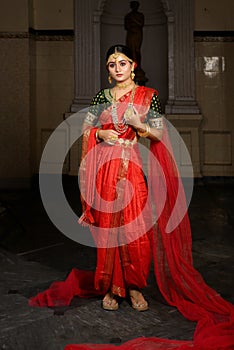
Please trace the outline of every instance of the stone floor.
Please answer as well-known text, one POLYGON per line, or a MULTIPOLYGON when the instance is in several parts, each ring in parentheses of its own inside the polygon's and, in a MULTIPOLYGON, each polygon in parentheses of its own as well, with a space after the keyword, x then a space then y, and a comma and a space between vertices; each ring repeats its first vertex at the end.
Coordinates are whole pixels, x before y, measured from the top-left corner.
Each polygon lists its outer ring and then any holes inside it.
MULTIPOLYGON (((169 306, 163 300, 158 291, 153 277, 149 277, 149 284, 144 293, 150 304, 149 311, 142 313, 134 312, 127 301, 123 301, 118 311, 114 312, 104 311, 100 306, 102 301, 98 298, 84 300, 74 299, 71 307, 57 308, 33 308, 28 306, 28 297, 46 288, 55 280, 63 280, 72 267, 91 269, 95 268, 95 249, 77 243, 69 239, 57 230, 50 221, 43 207, 38 190, 33 185, 31 190, 0 191, 0 198, 0 340, 0 349, 13 350, 63 350, 65 345, 71 343, 113 343, 118 344, 133 338, 143 336, 155 336, 176 339, 191 339, 194 330, 195 324, 183 318, 176 309, 169 306)), ((194 265, 202 274, 207 283, 229 301, 234 302, 233 258, 234 228, 234 179, 205 179, 196 181, 189 209, 193 236, 193 247, 194 265)), ((75 188, 74 181, 70 179, 65 184, 66 194, 72 206, 79 208, 79 195, 75 188)))

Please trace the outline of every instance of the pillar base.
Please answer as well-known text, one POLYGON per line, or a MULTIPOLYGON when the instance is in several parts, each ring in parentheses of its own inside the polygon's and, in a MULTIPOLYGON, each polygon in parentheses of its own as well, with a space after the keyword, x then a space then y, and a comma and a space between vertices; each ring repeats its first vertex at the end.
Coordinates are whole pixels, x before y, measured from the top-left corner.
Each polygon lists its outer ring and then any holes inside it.
POLYGON ((184 114, 188 115, 193 114, 200 114, 200 111, 196 101, 177 100, 173 100, 175 101, 168 101, 165 107, 165 112, 167 115, 172 114, 184 114))
POLYGON ((203 119, 201 114, 194 115, 194 114, 170 114, 166 116, 167 120, 176 128, 183 140, 189 152, 191 159, 194 173, 194 177, 198 178, 202 177, 201 169, 200 152, 200 126, 203 119))

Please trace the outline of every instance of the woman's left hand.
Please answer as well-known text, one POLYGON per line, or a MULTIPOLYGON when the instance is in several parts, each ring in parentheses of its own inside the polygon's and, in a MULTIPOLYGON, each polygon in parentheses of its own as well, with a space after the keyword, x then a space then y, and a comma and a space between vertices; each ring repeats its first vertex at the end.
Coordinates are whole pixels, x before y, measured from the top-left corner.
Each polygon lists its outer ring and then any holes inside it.
POLYGON ((141 126, 142 125, 139 114, 138 113, 135 107, 133 105, 130 110, 126 111, 125 117, 127 124, 128 124, 136 128, 141 126))

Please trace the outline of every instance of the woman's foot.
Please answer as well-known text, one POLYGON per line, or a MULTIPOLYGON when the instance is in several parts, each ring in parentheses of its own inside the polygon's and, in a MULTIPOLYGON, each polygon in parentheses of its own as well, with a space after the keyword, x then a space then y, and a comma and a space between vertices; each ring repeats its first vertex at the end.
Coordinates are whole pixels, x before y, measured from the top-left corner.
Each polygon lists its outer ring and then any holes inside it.
POLYGON ((137 290, 132 289, 128 291, 130 292, 129 293, 132 305, 133 308, 138 311, 144 311, 148 310, 148 303, 144 298, 144 297, 141 292, 137 290))
POLYGON ((108 310, 114 311, 118 309, 118 303, 114 295, 110 292, 106 294, 102 302, 102 305, 103 309, 108 310))

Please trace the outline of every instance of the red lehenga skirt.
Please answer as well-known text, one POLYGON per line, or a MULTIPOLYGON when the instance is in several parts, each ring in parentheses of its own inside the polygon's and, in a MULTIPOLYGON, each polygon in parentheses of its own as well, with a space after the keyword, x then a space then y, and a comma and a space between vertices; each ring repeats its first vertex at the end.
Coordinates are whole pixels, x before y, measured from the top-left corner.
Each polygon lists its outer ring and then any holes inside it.
POLYGON ((134 287, 142 288, 146 286, 146 282, 149 272, 152 255, 151 252, 151 242, 152 228, 149 203, 147 202, 148 192, 146 183, 137 150, 137 143, 133 142, 123 147, 123 143, 117 143, 113 146, 106 144, 100 144, 97 154, 97 163, 99 168, 96 178, 96 193, 90 210, 90 214, 94 223, 90 228, 97 246, 97 262, 94 285, 96 290, 103 294, 110 290, 115 294, 125 298, 127 288, 134 287), (144 214, 142 214, 144 208, 144 214))

